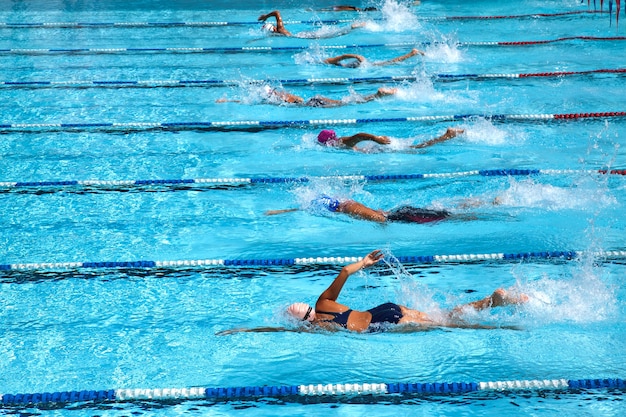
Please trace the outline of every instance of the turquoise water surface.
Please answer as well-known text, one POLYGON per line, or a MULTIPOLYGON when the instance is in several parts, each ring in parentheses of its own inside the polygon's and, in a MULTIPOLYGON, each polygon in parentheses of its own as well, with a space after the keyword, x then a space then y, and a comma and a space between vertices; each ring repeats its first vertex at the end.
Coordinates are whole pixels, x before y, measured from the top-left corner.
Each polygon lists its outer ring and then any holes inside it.
MULTIPOLYGON (((133 2, 9 2, 0 12, 0 83, 0 226, 0 394, 141 388, 225 387, 339 384, 625 378, 624 256, 603 258, 602 251, 624 251, 625 177, 597 172, 624 169, 624 118, 607 112, 625 112, 624 28, 606 13, 560 14, 594 9, 574 0, 499 2, 359 2, 380 9, 362 13, 321 11, 331 2, 133 2), (188 266, 194 260, 254 260, 363 256, 375 248, 383 249, 389 262, 352 276, 339 301, 361 311, 390 300, 433 314, 506 287, 529 294, 529 304, 468 314, 467 321, 495 326, 495 330, 443 329, 412 333, 303 332, 284 312, 296 300, 312 304, 337 274, 343 263, 327 261, 286 266, 188 266), (321 193, 387 210, 405 204, 450 211, 453 219, 429 224, 376 224, 310 208, 310 201, 321 193), (521 259, 510 261, 396 263, 394 257, 477 254, 521 254, 541 251, 577 251, 585 255, 571 259, 521 259), (279 8, 292 32, 330 33, 359 20, 366 26, 326 40, 268 36, 256 21, 260 14, 279 8), (362 144, 359 152, 319 146, 315 137, 321 128, 333 128, 341 135, 368 132, 391 137, 391 145, 362 144), (314 108, 265 102, 265 87, 283 89, 306 98, 317 94, 345 101, 340 108, 314 108), (426 53, 394 65, 345 68, 323 65, 324 58, 343 53, 360 53, 373 62, 400 56, 414 47, 426 53), (186 261, 186 267, 106 268, 67 267, 66 262, 186 261), (463 136, 417 151, 409 146, 438 136, 449 127, 465 129, 463 136), (220 334, 225 330, 279 325, 295 332, 220 334), (397 88, 397 94, 360 104, 358 99, 381 87, 397 88), (548 116, 603 112, 601 116, 557 120, 548 116), (207 182, 153 184, 159 180, 213 179, 207 182), (506 170, 524 175, 481 175, 481 170, 506 170), (270 217, 265 211, 289 208, 300 210, 270 217), (92 180, 91 186, 63 182, 92 180), (440 174, 416 179, 414 174, 440 174)), ((462 394, 304 397, 206 400, 53 403, 4 406, 0 414, 71 415, 320 415, 623 415, 623 389, 491 391, 462 394)))

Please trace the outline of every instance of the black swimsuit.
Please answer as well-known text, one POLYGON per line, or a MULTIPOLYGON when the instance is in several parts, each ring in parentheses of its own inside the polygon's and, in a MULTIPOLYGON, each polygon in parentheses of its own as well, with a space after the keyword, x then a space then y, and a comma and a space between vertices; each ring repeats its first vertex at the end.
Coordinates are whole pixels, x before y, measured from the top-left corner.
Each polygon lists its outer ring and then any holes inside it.
MULTIPOLYGON (((403 316, 400 306, 393 303, 385 303, 366 311, 373 315, 369 325, 384 323, 388 323, 397 324, 403 316)), ((321 320, 321 321, 334 323, 344 328, 347 328, 347 323, 349 316, 353 310, 350 309, 340 313, 332 312, 316 311, 316 314, 326 314, 334 317, 329 320, 321 320)))
POLYGON ((350 314, 353 310, 350 309, 346 311, 341 313, 332 312, 316 311, 316 315, 319 314, 325 314, 333 316, 333 318, 329 320, 321 320, 324 322, 329 322, 337 324, 344 328, 347 328, 347 324, 348 318, 350 314))
POLYGON ((328 106, 328 102, 324 99, 318 96, 316 96, 311 98, 306 101, 305 105, 311 107, 326 107, 328 106))
POLYGON ((450 212, 443 210, 435 210, 419 208, 408 206, 402 206, 395 209, 388 213, 387 218, 389 221, 393 221, 409 223, 426 223, 439 221, 450 217, 450 212))

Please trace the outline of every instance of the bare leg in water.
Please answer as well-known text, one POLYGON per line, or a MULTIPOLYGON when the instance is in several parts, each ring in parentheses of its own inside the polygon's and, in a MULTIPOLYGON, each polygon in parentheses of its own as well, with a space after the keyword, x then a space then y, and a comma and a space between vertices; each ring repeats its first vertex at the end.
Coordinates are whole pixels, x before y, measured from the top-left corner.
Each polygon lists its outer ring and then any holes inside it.
POLYGON ((441 323, 431 317, 427 313, 401 306, 403 317, 399 323, 422 324, 449 327, 455 327, 463 323, 462 316, 469 309, 479 311, 494 307, 499 307, 516 304, 522 304, 528 301, 528 296, 524 294, 517 296, 511 294, 503 288, 498 288, 492 294, 480 300, 461 305, 456 307, 446 315, 446 322, 441 323))

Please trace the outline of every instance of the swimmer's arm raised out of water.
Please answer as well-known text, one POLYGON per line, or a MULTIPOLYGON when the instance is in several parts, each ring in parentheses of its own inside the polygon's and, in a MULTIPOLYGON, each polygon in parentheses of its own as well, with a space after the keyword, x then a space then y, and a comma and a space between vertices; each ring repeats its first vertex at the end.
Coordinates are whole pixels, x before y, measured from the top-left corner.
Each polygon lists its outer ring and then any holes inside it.
POLYGON ((372 65, 379 66, 383 66, 390 65, 396 63, 401 62, 413 56, 418 55, 425 55, 425 53, 415 48, 410 51, 410 52, 406 54, 389 60, 383 61, 379 61, 372 63, 372 65))
POLYGON ((447 141, 465 132, 463 129, 453 128, 448 128, 446 132, 442 135, 438 137, 416 145, 410 147, 414 149, 419 148, 423 148, 427 147, 443 142, 447 141))
POLYGON ((266 14, 264 14, 259 17, 258 20, 263 22, 270 17, 275 17, 276 21, 276 27, 274 31, 275 33, 279 33, 286 36, 293 36, 285 27, 280 12, 276 10, 266 14))

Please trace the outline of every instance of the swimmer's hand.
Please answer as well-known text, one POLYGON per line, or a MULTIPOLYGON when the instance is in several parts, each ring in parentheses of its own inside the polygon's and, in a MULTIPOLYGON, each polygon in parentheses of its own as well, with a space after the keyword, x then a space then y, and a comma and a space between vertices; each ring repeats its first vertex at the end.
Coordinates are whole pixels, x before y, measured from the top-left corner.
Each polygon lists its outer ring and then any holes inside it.
POLYGON ((363 258, 362 263, 362 268, 366 268, 377 263, 381 260, 382 260, 384 256, 382 252, 382 251, 377 249, 368 254, 367 256, 363 258))
POLYGON ((386 145, 391 143, 391 140, 386 136, 375 136, 374 141, 379 144, 386 145))

